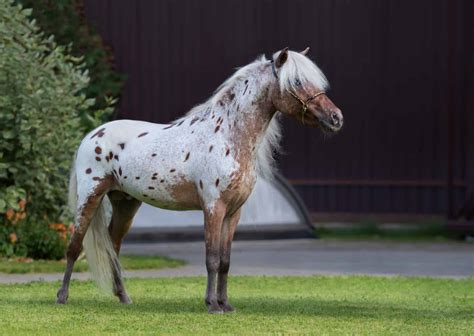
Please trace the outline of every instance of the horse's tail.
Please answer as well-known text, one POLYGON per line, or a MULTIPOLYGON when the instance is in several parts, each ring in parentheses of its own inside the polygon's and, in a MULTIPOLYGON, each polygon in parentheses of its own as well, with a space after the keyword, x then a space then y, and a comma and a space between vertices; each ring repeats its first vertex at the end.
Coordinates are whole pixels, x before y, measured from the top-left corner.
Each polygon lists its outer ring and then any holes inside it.
MULTIPOLYGON (((90 223, 84 238, 83 243, 84 250, 87 258, 90 271, 100 288, 108 292, 112 292, 114 276, 120 276, 121 272, 120 263, 113 247, 108 229, 109 215, 111 206, 106 195, 102 200, 97 210, 90 223)), ((75 214, 76 211, 77 195, 77 181, 75 163, 74 163, 70 174, 69 191, 69 205, 75 214)))
POLYGON ((70 174, 69 182, 68 199, 68 205, 75 218, 76 213, 77 209, 77 176, 75 166, 75 160, 74 158, 70 174))
POLYGON ((100 288, 108 292, 111 292, 113 288, 114 277, 121 277, 121 269, 119 261, 111 240, 107 225, 108 223, 109 216, 107 216, 109 203, 105 196, 101 202, 89 226, 89 228, 84 238, 83 245, 89 265, 89 268, 100 288))

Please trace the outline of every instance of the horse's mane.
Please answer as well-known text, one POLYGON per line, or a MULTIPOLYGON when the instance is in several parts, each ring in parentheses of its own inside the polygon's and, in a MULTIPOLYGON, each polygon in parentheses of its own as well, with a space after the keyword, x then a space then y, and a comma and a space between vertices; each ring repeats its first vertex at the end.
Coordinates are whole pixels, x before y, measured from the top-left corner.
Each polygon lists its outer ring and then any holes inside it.
MULTIPOLYGON (((294 89, 295 80, 297 79, 304 85, 304 83, 310 83, 314 86, 322 90, 328 90, 329 84, 325 76, 316 64, 304 55, 298 52, 289 51, 287 60, 284 64, 278 71, 279 84, 282 92, 288 89, 294 89)), ((279 53, 279 52, 272 55, 275 60, 279 53)))
MULTIPOLYGON (((298 52, 289 51, 287 60, 283 66, 278 71, 278 78, 281 91, 293 88, 296 78, 302 83, 309 82, 323 90, 328 88, 328 81, 322 72, 310 59, 298 52)), ((257 169, 258 175, 268 179, 273 179, 273 173, 276 169, 275 160, 275 154, 280 151, 281 128, 279 120, 280 112, 277 111, 271 121, 258 149, 257 158, 257 169)), ((213 108, 219 101, 221 97, 230 88, 234 86, 236 82, 255 74, 255 71, 260 67, 269 63, 263 54, 250 64, 237 69, 235 73, 221 84, 207 101, 192 108, 187 114, 187 116, 201 113, 209 108, 213 108)), ((274 60, 280 52, 278 52, 273 55, 274 60)))

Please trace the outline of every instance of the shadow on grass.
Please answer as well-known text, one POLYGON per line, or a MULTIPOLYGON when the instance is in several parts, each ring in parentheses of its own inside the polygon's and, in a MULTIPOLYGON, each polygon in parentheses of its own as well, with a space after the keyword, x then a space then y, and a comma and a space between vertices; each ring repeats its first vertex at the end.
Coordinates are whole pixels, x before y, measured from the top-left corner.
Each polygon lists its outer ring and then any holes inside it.
MULTIPOLYGON (((347 318, 408 319, 424 319, 433 320, 448 319, 460 321, 465 320, 472 320, 474 316, 472 309, 467 308, 441 309, 435 306, 430 309, 403 306, 403 303, 390 305, 378 302, 373 302, 350 300, 339 301, 335 300, 324 300, 313 298, 275 298, 241 297, 231 300, 239 315, 260 315, 303 316, 347 318)), ((132 315, 153 314, 208 314, 202 299, 193 297, 189 298, 139 299, 131 305, 125 305, 105 299, 95 299, 71 298, 66 306, 59 306, 54 303, 54 298, 48 299, 21 299, 17 300, 9 299, 3 300, 4 304, 21 305, 31 304, 42 310, 54 307, 76 310, 98 310, 102 314, 111 315, 127 313, 132 315)))

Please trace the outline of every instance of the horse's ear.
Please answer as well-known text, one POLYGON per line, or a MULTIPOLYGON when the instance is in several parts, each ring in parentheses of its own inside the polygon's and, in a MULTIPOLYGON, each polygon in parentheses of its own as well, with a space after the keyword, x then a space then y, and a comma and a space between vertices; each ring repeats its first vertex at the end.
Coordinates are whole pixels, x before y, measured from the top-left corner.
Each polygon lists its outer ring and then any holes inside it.
POLYGON ((306 56, 310 49, 309 47, 306 47, 306 49, 300 52, 302 55, 306 56))
POLYGON ((278 68, 280 68, 286 61, 288 57, 288 52, 289 48, 287 47, 281 51, 275 61, 275 66, 278 68))

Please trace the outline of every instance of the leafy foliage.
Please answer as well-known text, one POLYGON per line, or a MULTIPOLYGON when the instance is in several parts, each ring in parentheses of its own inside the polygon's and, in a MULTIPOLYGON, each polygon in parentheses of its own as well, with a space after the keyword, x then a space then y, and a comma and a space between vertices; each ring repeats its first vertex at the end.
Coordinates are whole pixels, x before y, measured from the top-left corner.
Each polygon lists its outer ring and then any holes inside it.
POLYGON ((110 105, 110 98, 119 96, 123 85, 124 75, 117 73, 113 67, 113 55, 111 51, 104 43, 101 37, 87 22, 84 13, 83 0, 16 0, 32 10, 32 17, 36 20, 38 25, 47 36, 53 35, 56 42, 61 45, 70 45, 70 54, 76 57, 83 57, 85 65, 89 70, 90 84, 82 90, 87 97, 92 97, 96 99, 95 103, 90 109, 81 111, 80 115, 82 124, 87 128, 92 128, 97 125, 97 122, 102 123, 111 119, 113 110, 107 109, 110 105), (101 110, 105 113, 97 114, 97 110, 101 110))
MULTIPOLYGON (((95 100, 87 98, 85 92, 89 82, 88 72, 83 64, 82 59, 69 54, 70 48, 58 45, 52 37, 47 37, 39 31, 34 21, 29 18, 31 11, 13 3, 13 0, 0 0, 0 227, 0 253, 10 255, 14 253, 43 258, 49 256, 56 258, 64 252, 64 241, 50 225, 54 223, 60 223, 68 220, 68 214, 65 207, 68 174, 72 158, 85 130, 80 116, 87 114, 94 108, 95 100), (41 244, 46 241, 52 246, 46 247, 41 244), (51 238, 58 235, 59 239, 51 238)), ((110 113, 110 107, 96 112, 97 117, 110 113)))

